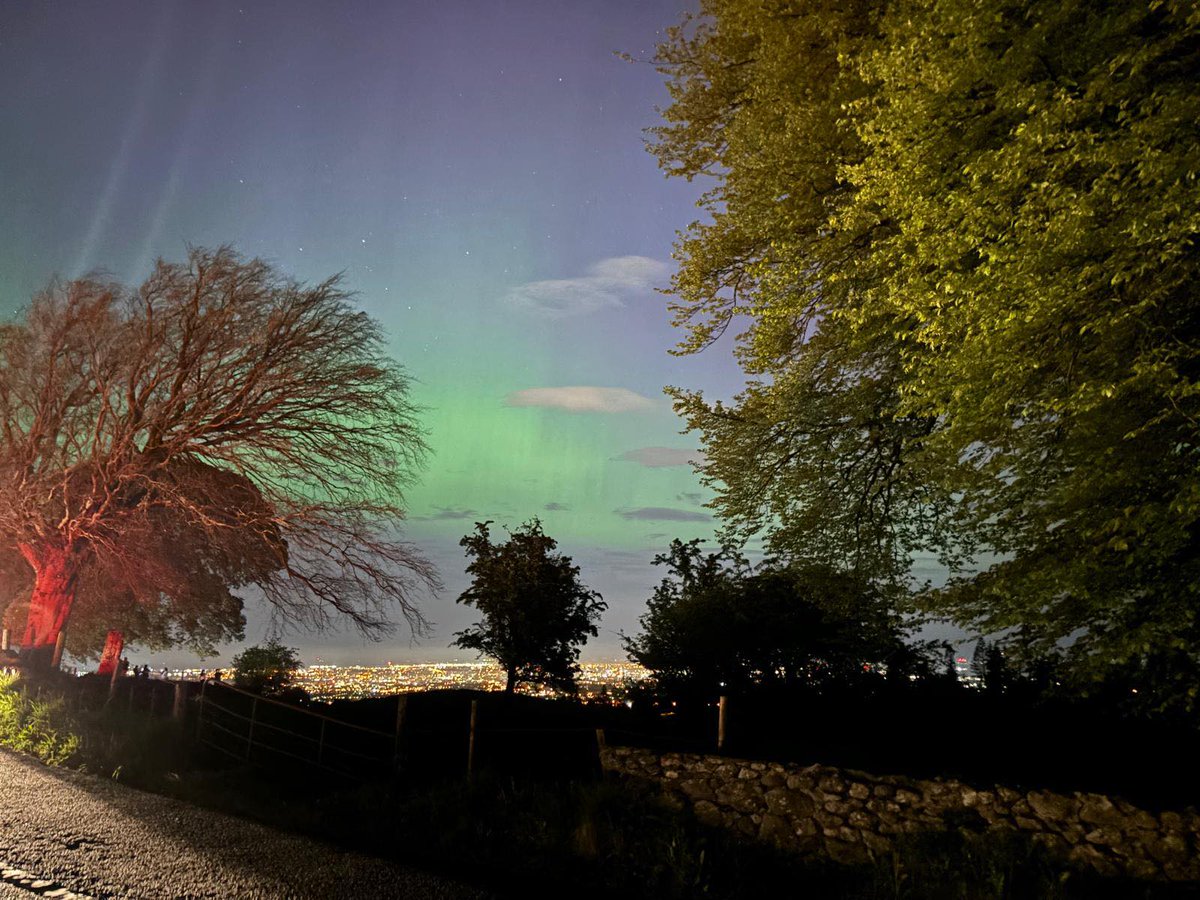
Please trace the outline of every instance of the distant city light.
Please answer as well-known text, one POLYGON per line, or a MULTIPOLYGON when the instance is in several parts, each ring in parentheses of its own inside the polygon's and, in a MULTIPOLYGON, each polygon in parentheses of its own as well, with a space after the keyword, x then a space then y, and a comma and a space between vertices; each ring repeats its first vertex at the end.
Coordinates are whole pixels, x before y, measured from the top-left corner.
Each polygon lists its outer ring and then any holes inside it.
MULTIPOLYGON (((505 685, 505 673, 493 662, 464 662, 409 664, 389 664, 382 666, 351 666, 313 665, 298 671, 292 683, 308 692, 313 699, 326 702, 343 699, 359 699, 433 690, 469 689, 502 691, 505 685)), ((627 662, 581 662, 577 682, 580 699, 621 702, 628 687, 648 677, 650 673, 641 666, 627 662)), ((520 684, 516 690, 522 694, 547 697, 557 696, 555 689, 535 684, 520 684)), ((188 669, 171 673, 171 677, 190 679, 204 677, 218 670, 188 669)), ((222 671, 223 678, 232 680, 232 671, 227 668, 222 671)))

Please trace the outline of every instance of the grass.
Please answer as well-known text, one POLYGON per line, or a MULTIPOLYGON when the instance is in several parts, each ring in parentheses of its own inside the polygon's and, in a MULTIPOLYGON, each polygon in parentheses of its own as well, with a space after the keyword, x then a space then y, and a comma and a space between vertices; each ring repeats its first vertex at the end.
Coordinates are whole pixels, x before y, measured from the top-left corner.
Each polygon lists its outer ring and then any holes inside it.
POLYGON ((71 724, 63 701, 57 697, 30 697, 17 676, 0 675, 0 745, 35 757, 50 766, 63 765, 77 755, 81 742, 79 736, 71 732, 71 724))

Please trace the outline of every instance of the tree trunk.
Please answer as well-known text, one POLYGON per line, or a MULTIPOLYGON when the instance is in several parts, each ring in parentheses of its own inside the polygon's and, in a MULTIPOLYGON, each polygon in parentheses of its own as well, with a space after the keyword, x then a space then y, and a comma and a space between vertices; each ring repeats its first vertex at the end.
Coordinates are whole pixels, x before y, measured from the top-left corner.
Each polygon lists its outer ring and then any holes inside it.
POLYGON ((79 561, 76 555, 63 545, 54 544, 37 547, 22 544, 20 551, 36 572, 21 653, 23 661, 31 668, 44 670, 50 668, 56 642, 67 621, 75 596, 79 561))
POLYGON ((116 630, 108 630, 105 644, 97 671, 101 675, 107 674, 111 675, 118 668, 123 648, 123 632, 116 630))
POLYGON ((505 690, 505 695, 511 695, 513 694, 516 682, 516 666, 510 666, 507 670, 507 678, 505 690))

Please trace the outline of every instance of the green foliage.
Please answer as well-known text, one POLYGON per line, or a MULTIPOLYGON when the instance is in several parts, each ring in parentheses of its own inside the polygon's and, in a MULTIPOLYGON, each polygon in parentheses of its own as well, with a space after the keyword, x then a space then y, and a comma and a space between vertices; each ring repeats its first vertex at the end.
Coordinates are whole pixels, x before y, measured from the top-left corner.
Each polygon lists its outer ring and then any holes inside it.
POLYGON ((854 681, 864 675, 864 665, 882 663, 905 670, 912 656, 878 591, 857 576, 816 565, 781 567, 765 565, 756 571, 730 546, 705 555, 697 539, 687 543, 675 539, 668 553, 657 555, 654 563, 667 566, 668 573, 647 603, 647 611, 640 619, 641 633, 624 641, 630 657, 652 671, 658 687, 669 693, 704 697, 762 686, 809 687, 854 681))
POLYGON ((652 148, 668 173, 719 176, 719 184, 702 201, 713 220, 691 226, 677 248, 682 264, 673 281, 675 322, 689 330, 679 352, 695 352, 745 324, 736 353, 753 380, 732 404, 708 403, 701 394, 673 389, 677 410, 701 436, 706 452, 705 479, 716 493, 715 507, 737 538, 765 530, 770 552, 791 559, 853 571, 883 586, 897 588, 905 583, 912 550, 952 546, 945 529, 950 503, 918 466, 917 451, 931 426, 927 420, 899 415, 900 360, 887 340, 852 346, 834 312, 854 287, 830 277, 842 261, 855 255, 864 236, 832 230, 827 219, 850 199, 839 169, 862 155, 862 143, 842 111, 864 92, 862 80, 842 59, 859 51, 877 19, 877 3, 806 3, 777 6, 719 0, 702 5, 706 18, 671 32, 658 57, 673 99, 652 148))
MULTIPOLYGON (((935 549, 952 566, 976 558, 945 590, 924 593, 924 606, 982 634, 1002 633, 1012 652, 1034 658, 1070 641, 1070 670, 1089 682, 1113 665, 1194 671, 1200 570, 1200 322, 1195 235, 1200 227, 1200 146, 1193 137, 1200 110, 1200 14, 1184 0, 1134 4, 1047 0, 897 0, 887 3, 705 1, 702 17, 670 32, 657 57, 673 96, 652 148, 669 174, 718 177, 703 203, 712 220, 694 224, 680 240, 675 320, 689 329, 680 351, 692 353, 744 323, 736 351, 753 380, 733 404, 711 403, 698 393, 675 390, 677 407, 703 438, 717 509, 738 535, 764 531, 776 553, 810 561, 844 560, 881 583, 903 584, 912 552, 935 549)), ((1197 682, 1182 675, 1151 703, 1194 708, 1197 682)))
POLYGON ((459 541, 472 561, 467 569, 474 582, 456 601, 473 606, 483 614, 483 621, 457 634, 453 645, 495 658, 507 673, 506 691, 511 692, 518 682, 546 683, 564 690, 574 690, 581 644, 598 633, 596 623, 606 606, 599 595, 579 582, 579 570, 567 556, 554 552, 558 544, 545 534, 536 518, 510 533, 509 541, 493 545, 487 523, 477 523, 475 532, 459 541))
POLYGON ((233 658, 234 682, 240 688, 262 694, 278 694, 289 687, 296 673, 303 665, 298 657, 296 649, 283 646, 273 637, 264 645, 247 648, 233 658))
POLYGON ((80 709, 73 722, 80 738, 79 752, 72 762, 80 768, 146 790, 170 790, 177 786, 192 754, 191 737, 178 722, 168 718, 152 718, 142 709, 131 710, 119 701, 98 707, 80 709))
POLYGON ((45 700, 32 699, 19 687, 19 679, 15 676, 0 674, 0 745, 36 757, 48 765, 57 766, 66 762, 76 755, 80 744, 79 737, 67 731, 68 726, 62 701, 58 698, 45 700))

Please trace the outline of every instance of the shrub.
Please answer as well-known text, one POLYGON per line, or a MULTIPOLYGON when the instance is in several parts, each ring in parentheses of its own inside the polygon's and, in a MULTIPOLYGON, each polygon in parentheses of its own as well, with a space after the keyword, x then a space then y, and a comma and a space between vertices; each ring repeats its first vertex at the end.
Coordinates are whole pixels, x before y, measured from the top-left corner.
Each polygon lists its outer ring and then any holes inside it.
POLYGON ((18 687, 19 677, 0 675, 0 745, 36 757, 48 765, 60 765, 72 758, 79 749, 80 738, 69 732, 64 705, 61 699, 31 699, 18 687))

